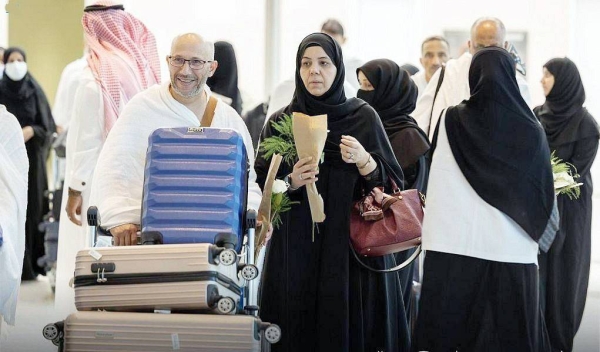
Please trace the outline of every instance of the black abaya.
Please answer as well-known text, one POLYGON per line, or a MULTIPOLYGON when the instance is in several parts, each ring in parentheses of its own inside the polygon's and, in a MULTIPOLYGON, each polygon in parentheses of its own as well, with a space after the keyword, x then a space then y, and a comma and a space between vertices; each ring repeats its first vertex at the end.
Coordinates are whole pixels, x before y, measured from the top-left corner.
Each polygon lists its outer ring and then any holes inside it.
MULTIPOLYGON (((405 317, 400 282, 396 274, 376 274, 361 268, 352 257, 349 246, 350 209, 366 186, 355 165, 343 163, 339 147, 342 134, 355 137, 379 164, 382 157, 401 178, 402 172, 394 157, 380 120, 375 111, 359 99, 346 99, 343 90, 344 73, 341 52, 338 44, 329 36, 319 33, 306 37, 299 47, 296 65, 296 91, 291 104, 282 111, 288 114, 296 110, 313 116, 322 113, 328 114, 328 133, 324 162, 319 165, 319 176, 316 185, 324 201, 326 220, 316 226, 314 243, 312 239, 313 225, 305 188, 290 193, 291 199, 301 201, 283 216, 283 224, 274 233, 268 247, 261 296, 261 319, 281 325, 283 333, 282 341, 272 346, 273 351, 328 351, 408 351, 410 344, 408 328, 405 317), (314 97, 308 93, 298 74, 301 57, 306 47, 320 45, 332 60, 338 70, 332 88, 321 97, 314 97)), ((255 165, 258 182, 263 188, 270 161, 265 159, 260 149, 255 165)), ((395 263, 393 256, 370 258, 368 262, 371 266, 388 267, 395 263)), ((277 177, 282 178, 292 171, 293 165, 282 164, 277 177)), ((268 122, 263 131, 262 139, 277 133, 268 122)), ((278 121, 281 117, 281 111, 271 116, 270 121, 278 121)), ((385 181, 388 177, 382 171, 382 177, 385 181)))
MULTIPOLYGON (((318 190, 324 200, 326 220, 319 224, 312 243, 312 221, 305 189, 290 194, 292 199, 302 202, 283 215, 283 225, 275 231, 269 245, 262 284, 261 309, 261 319, 279 324, 284 332, 282 341, 272 347, 273 351, 408 351, 410 345, 408 327, 406 322, 400 281, 396 273, 378 274, 364 270, 354 261, 349 248, 349 219, 352 202, 356 200, 356 193, 363 182, 355 166, 343 162, 339 153, 326 152, 325 162, 319 166, 318 190)), ((263 187, 269 163, 260 153, 255 163, 258 183, 263 187)), ((379 121, 372 109, 365 106, 357 111, 356 115, 362 115, 365 125, 379 121)), ((368 260, 370 265, 382 268, 394 266, 395 260, 390 256, 368 260)), ((282 165, 277 177, 282 178, 293 170, 291 166, 282 165)), ((270 136, 273 131, 268 124, 263 133, 262 139, 270 136)))
MULTIPOLYGON (((39 274, 45 274, 44 268, 37 265, 37 259, 44 256, 44 233, 38 227, 49 208, 44 194, 48 188, 46 168, 50 136, 55 130, 55 126, 47 99, 40 86, 29 73, 20 81, 13 81, 5 74, 0 82, 0 101, 17 119, 22 127, 32 126, 35 135, 25 143, 30 165, 28 181, 28 198, 26 228, 26 245, 23 269, 22 275, 23 279, 33 279, 39 274)), ((4 57, 8 57, 12 51, 7 50, 4 57)))
MULTIPOLYGON (((418 93, 418 88, 411 78, 408 72, 402 69, 393 61, 386 59, 379 59, 369 61, 359 68, 356 73, 362 72, 374 88, 370 91, 359 90, 357 96, 371 105, 377 112, 381 119, 395 156, 401 167, 404 174, 406 189, 418 189, 422 192, 426 192, 426 183, 428 172, 428 166, 424 158, 430 147, 429 140, 413 118, 409 114, 415 109, 418 93)), ((419 262, 416 260, 398 273, 402 285, 404 304, 408 322, 410 324, 410 317, 415 315, 411 310, 417 307, 411 307, 412 298, 414 269, 419 262)), ((398 263, 404 262, 411 257, 416 249, 410 249, 396 254, 395 258, 398 263)))
POLYGON ((553 351, 572 351, 574 338, 580 326, 586 301, 591 261, 591 233, 593 185, 590 170, 598 149, 600 133, 596 122, 583 106, 585 99, 585 92, 577 68, 570 59, 552 59, 544 65, 554 76, 555 82, 543 105, 534 109, 546 132, 550 148, 558 158, 575 166, 580 177, 577 181, 582 183, 580 198, 571 200, 565 195, 558 195, 557 201, 560 217, 560 226, 553 244, 547 253, 541 253, 539 257, 541 292, 541 301, 553 351))

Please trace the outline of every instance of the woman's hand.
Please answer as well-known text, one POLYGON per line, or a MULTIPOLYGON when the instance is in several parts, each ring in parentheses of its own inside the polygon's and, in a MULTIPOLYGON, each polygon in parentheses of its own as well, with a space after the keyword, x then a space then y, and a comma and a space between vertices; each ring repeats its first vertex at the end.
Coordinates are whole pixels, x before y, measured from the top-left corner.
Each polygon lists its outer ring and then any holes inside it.
POLYGON ((25 142, 29 141, 34 135, 34 131, 32 127, 31 126, 27 126, 22 128, 22 131, 24 139, 25 142))
POLYGON ((318 163, 312 163, 312 157, 306 157, 301 159, 294 165, 292 173, 289 176, 291 188, 297 189, 310 183, 315 183, 318 179, 316 176, 319 174, 318 167, 318 163))
POLYGON ((344 162, 357 164, 357 166, 362 166, 367 162, 369 158, 369 154, 364 148, 358 140, 351 136, 342 136, 340 147, 342 159, 344 162))
POLYGON ((355 138, 351 136, 342 136, 340 147, 341 155, 343 161, 347 163, 352 163, 356 165, 360 174, 364 176, 369 174, 376 169, 377 165, 372 159, 371 155, 367 152, 359 141, 355 138))

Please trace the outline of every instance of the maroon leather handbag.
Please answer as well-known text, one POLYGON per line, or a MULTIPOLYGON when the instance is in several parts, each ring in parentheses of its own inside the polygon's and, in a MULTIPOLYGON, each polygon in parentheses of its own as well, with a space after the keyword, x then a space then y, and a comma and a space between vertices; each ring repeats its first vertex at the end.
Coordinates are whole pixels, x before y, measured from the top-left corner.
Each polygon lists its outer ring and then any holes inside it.
POLYGON ((398 252, 419 246, 421 242, 421 237, 423 217, 424 196, 416 189, 400 191, 392 179, 393 194, 387 194, 379 187, 375 188, 366 196, 354 204, 351 212, 350 227, 350 235, 351 243, 356 253, 361 256, 374 257, 398 252))

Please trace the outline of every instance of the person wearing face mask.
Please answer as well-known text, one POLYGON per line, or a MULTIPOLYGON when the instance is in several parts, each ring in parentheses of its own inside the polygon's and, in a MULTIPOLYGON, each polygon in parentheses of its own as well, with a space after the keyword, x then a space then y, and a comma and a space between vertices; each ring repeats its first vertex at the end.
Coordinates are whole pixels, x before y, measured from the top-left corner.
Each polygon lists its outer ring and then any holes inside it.
POLYGON ((400 68, 395 62, 385 59, 371 60, 356 70, 360 86, 357 97, 364 100, 376 110, 382 122, 395 155, 403 171, 407 188, 416 188, 424 191, 423 179, 420 184, 416 183, 420 165, 418 159, 423 158, 429 149, 428 137, 418 126, 416 122, 409 114, 415 109, 418 91, 416 84, 412 81, 408 72, 400 68))
POLYGON ((21 126, 29 160, 29 181, 26 232, 26 248, 22 276, 23 280, 31 280, 36 278, 38 274, 45 274, 45 269, 37 265, 37 259, 44 255, 44 233, 39 230, 38 225, 43 221, 43 215, 48 212, 48 203, 45 199, 44 193, 48 190, 46 167, 50 138, 56 129, 49 104, 41 87, 28 71, 25 51, 19 48, 11 47, 4 52, 3 60, 5 67, 2 80, 0 80, 0 104, 5 105, 6 109, 16 117, 21 126))
POLYGON ((584 87, 577 66, 569 58, 556 58, 547 62, 543 67, 542 85, 546 100, 544 104, 535 108, 534 112, 544 128, 550 149, 559 158, 573 165, 580 176, 577 181, 583 183, 580 187, 581 194, 578 199, 571 199, 565 195, 558 195, 557 200, 560 217, 560 227, 555 240, 548 252, 539 254, 541 291, 540 296, 553 351, 572 351, 574 338, 580 326, 585 306, 591 265, 592 198, 593 190, 591 168, 598 150, 600 133, 598 123, 583 105, 586 99, 584 87))
MULTIPOLYGON (((409 73, 390 60, 385 59, 371 60, 357 69, 357 76, 360 86, 357 97, 364 100, 376 110, 382 122, 395 156, 403 170, 406 188, 415 188, 425 193, 428 173, 428 164, 426 160, 426 155, 430 148, 427 136, 418 126, 415 120, 409 114, 415 109, 418 91, 417 86, 411 78, 409 73)), ((410 311, 417 308, 411 305, 412 286, 415 262, 398 272, 402 285, 402 289, 407 319, 415 315, 410 311)), ((396 253, 396 262, 403 262, 413 254, 414 249, 396 253)))
MULTIPOLYGON (((402 185, 402 171, 397 162, 380 119, 375 110, 363 101, 356 98, 347 99, 344 91, 345 71, 342 53, 339 43, 326 33, 314 33, 303 39, 298 48, 296 59, 295 92, 291 103, 272 115, 268 121, 280 121, 283 115, 299 112, 313 116, 326 114, 328 132, 322 163, 306 158, 295 161, 293 165, 282 163, 277 178, 287 179, 290 185, 289 197, 298 203, 282 216, 282 225, 275 231, 267 250, 262 286, 261 318, 279 324, 284 332, 281 341, 272 346, 273 351, 346 351, 350 352, 395 351, 409 351, 410 339, 404 309, 400 282, 397 275, 373 273, 362 268, 354 258, 349 245, 350 213, 353 202, 361 198, 362 191, 370 192, 376 186, 388 185, 392 177, 382 163, 387 163, 398 177, 395 182, 402 185), (324 201, 325 220, 316 227, 312 219, 305 186, 314 182, 324 201)), ((257 181, 263 188, 271 161, 264 157, 264 151, 259 149, 256 163, 257 181)), ((370 264, 379 268, 392 266, 395 262, 393 255, 369 258, 370 264)), ((265 125, 262 138, 276 136, 280 133, 270 123, 265 125)))

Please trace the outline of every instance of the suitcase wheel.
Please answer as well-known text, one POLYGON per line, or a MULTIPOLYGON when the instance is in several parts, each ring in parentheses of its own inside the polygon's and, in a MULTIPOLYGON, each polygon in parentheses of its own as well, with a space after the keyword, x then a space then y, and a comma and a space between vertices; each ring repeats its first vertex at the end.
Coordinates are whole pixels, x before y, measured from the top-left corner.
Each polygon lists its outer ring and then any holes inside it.
POLYGON ((237 260, 237 253, 232 249, 227 249, 222 251, 219 255, 219 259, 220 263, 226 266, 229 266, 235 264, 237 260))
POLYGON ((241 274, 242 278, 249 281, 254 279, 258 277, 259 272, 258 268, 254 265, 247 264, 242 267, 241 274))
POLYGON ((266 329, 264 334, 266 339, 269 343, 274 344, 280 341, 281 337, 281 330, 279 326, 275 324, 271 324, 266 329))
POLYGON ((233 298, 227 297, 223 297, 218 300, 217 304, 217 308, 220 314, 229 314, 233 312, 236 308, 236 304, 233 298))
POLYGON ((54 340, 59 338, 59 330, 56 324, 52 323, 51 324, 47 324, 43 329, 43 336, 48 340, 52 340, 54 343, 54 340))
POLYGON ((55 346, 60 346, 61 340, 58 336, 57 338, 53 339, 52 342, 55 346))

